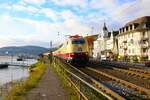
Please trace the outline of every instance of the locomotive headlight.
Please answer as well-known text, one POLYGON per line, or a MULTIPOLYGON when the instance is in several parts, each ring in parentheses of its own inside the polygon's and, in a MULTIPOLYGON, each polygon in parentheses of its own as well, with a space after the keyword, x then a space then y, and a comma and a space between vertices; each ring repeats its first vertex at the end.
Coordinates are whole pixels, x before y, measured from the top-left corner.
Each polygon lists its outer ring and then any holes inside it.
POLYGON ((88 52, 84 53, 87 55, 88 55, 88 52))
POLYGON ((76 55, 74 53, 70 53, 71 60, 72 58, 73 57, 76 55))

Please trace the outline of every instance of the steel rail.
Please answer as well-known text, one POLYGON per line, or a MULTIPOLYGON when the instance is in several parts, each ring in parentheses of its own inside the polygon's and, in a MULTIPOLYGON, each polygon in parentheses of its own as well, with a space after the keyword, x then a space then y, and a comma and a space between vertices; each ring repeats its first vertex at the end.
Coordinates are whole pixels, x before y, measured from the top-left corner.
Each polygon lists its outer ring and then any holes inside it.
POLYGON ((136 91, 140 93, 145 93, 147 97, 145 97, 150 99, 150 90, 144 88, 136 85, 127 81, 123 80, 118 78, 105 73, 101 71, 97 70, 93 68, 87 67, 87 69, 88 69, 102 75, 107 77, 120 83, 122 83, 122 84, 132 88, 136 91))

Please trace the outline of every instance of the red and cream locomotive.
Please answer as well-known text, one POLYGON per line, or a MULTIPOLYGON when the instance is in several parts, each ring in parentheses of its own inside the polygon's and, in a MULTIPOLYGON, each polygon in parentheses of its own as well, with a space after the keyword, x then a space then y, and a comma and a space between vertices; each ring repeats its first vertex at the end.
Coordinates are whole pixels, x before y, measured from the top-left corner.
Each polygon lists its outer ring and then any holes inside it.
POLYGON ((87 42, 83 37, 78 35, 73 35, 75 36, 69 36, 69 37, 60 48, 53 52, 53 56, 61 57, 62 58, 69 62, 74 63, 84 63, 88 62, 89 58, 88 53, 88 46, 87 42))

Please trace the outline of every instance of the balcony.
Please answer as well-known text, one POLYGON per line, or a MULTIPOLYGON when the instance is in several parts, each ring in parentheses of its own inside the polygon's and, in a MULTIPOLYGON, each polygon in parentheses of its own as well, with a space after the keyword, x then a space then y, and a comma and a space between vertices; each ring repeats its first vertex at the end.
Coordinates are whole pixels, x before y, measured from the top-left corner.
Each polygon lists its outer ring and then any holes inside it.
POLYGON ((146 53, 141 53, 142 58, 143 57, 147 57, 148 56, 148 52, 144 52, 146 53))
POLYGON ((148 43, 141 43, 141 48, 148 48, 149 47, 148 43))
POLYGON ((141 40, 148 40, 148 34, 144 34, 146 35, 141 35, 141 40))
POLYGON ((141 40, 144 41, 148 40, 148 37, 142 37, 141 40))
POLYGON ((147 57, 148 55, 148 50, 145 48, 144 47, 141 51, 141 56, 143 57, 147 57))
POLYGON ((123 43, 127 43, 127 40, 124 40, 123 43))
POLYGON ((149 46, 148 42, 147 41, 143 42, 145 41, 141 42, 140 41, 141 48, 148 48, 149 46))
POLYGON ((124 47, 125 52, 127 49, 127 47, 124 47))

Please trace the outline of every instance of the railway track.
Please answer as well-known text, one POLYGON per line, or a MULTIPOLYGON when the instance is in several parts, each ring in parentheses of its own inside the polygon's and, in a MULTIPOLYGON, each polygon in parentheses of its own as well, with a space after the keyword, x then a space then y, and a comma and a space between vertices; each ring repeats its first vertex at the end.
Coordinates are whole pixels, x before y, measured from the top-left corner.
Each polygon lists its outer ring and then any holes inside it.
POLYGON ((100 82, 96 80, 92 77, 88 75, 82 71, 73 66, 69 64, 65 63, 65 65, 67 68, 68 69, 73 73, 81 78, 96 88, 100 91, 102 91, 100 93, 102 94, 110 100, 125 100, 125 98, 116 92, 109 88, 107 86, 100 82))
POLYGON ((125 68, 138 69, 139 69, 140 73, 142 69, 143 70, 145 70, 141 72, 145 72, 144 73, 146 72, 147 74, 147 72, 150 73, 150 68, 148 67, 143 66, 145 65, 138 65, 134 64, 130 63, 132 64, 128 63, 121 63, 113 61, 104 61, 94 60, 90 59, 90 63, 96 65, 94 64, 98 65, 102 66, 102 65, 106 67, 106 66, 113 67, 125 68), (146 71, 146 70, 147 70, 148 71, 146 71))
MULTIPOLYGON (((150 76, 147 74, 136 72, 134 68, 134 71, 129 70, 131 69, 127 69, 115 68, 113 67, 112 69, 114 70, 106 70, 108 74, 109 73, 117 77, 121 78, 134 84, 136 84, 144 88, 150 89, 150 76)), ((139 70, 138 68, 137 70, 139 70)))
MULTIPOLYGON (((64 63, 67 68, 68 69, 73 73, 78 76, 82 79, 84 80, 102 92, 99 93, 101 93, 110 99, 123 100, 123 99, 132 100, 149 100, 150 98, 150 92, 149 88, 145 88, 144 86, 149 85, 146 83, 142 88, 142 85, 140 85, 143 81, 141 82, 139 82, 139 79, 144 80, 142 79, 148 80, 148 78, 144 77, 136 77, 139 75, 131 74, 126 74, 126 72, 118 71, 121 69, 117 68, 119 69, 111 67, 101 67, 103 68, 97 67, 93 68, 89 67, 92 65, 88 65, 90 66, 88 67, 77 68, 69 64, 65 63, 64 63), (139 84, 135 84, 137 83, 141 83, 139 84), (131 76, 132 78, 132 79, 130 78, 131 76), (129 81, 127 80, 128 78, 129 80, 129 81)), ((143 73, 148 75, 149 74, 145 72, 141 72, 144 70, 142 69, 137 69, 141 71, 140 72, 136 72, 134 68, 131 69, 127 68, 129 69, 124 69, 122 70, 127 70, 131 71, 135 73, 143 73)))
MULTIPOLYGON (((114 76, 115 75, 113 75, 109 73, 110 74, 106 73, 109 72, 104 70, 104 69, 99 70, 101 69, 96 69, 89 67, 88 67, 85 69, 90 71, 88 72, 87 70, 86 73, 87 73, 94 77, 95 78, 109 86, 111 88, 119 94, 126 97, 126 98, 131 99, 131 98, 134 99, 140 99, 138 100, 145 99, 150 99, 150 90, 147 89, 139 86, 135 84, 129 82, 114 76), (95 75, 92 74, 95 73, 95 75)), ((81 69, 81 70, 85 71, 82 69, 81 69)))
POLYGON ((128 67, 130 66, 125 67, 125 66, 123 67, 119 65, 118 67, 116 64, 115 68, 113 65, 108 65, 104 63, 105 64, 95 63, 97 64, 92 63, 92 64, 87 65, 90 66, 96 66, 96 67, 101 69, 103 71, 107 73, 109 73, 109 74, 122 79, 128 81, 132 83, 148 89, 150 89, 150 69, 145 67, 128 67))

